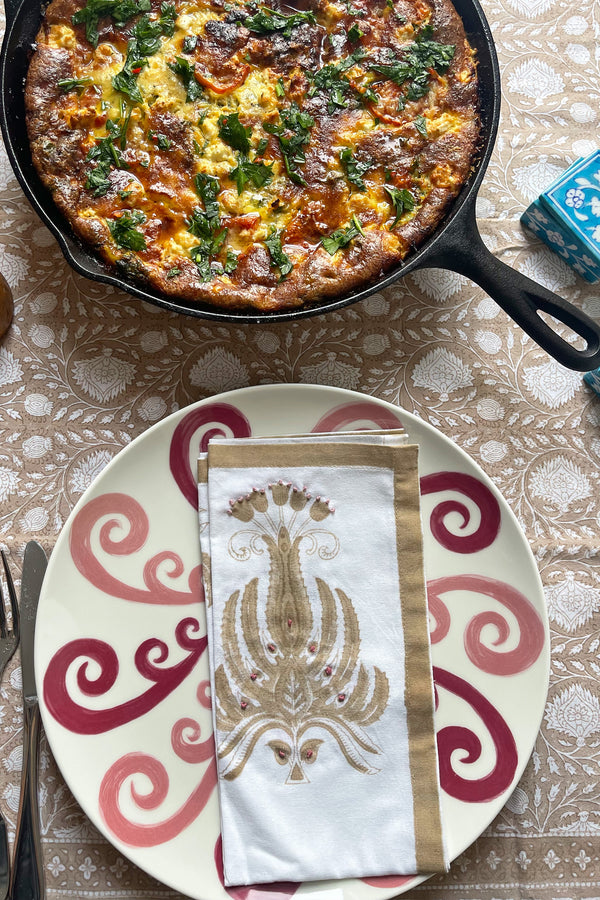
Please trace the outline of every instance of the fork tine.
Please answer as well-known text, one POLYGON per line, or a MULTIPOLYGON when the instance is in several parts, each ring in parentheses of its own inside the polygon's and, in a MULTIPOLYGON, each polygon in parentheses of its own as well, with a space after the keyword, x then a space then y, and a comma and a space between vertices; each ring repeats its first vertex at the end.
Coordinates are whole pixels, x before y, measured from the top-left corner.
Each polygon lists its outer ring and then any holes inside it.
MULTIPOLYGON (((16 591, 11 573, 4 551, 0 549, 6 580, 11 606, 13 625, 13 631, 17 638, 19 638, 20 632, 20 615, 16 591)), ((3 613, 4 620, 6 620, 4 612, 3 613)))

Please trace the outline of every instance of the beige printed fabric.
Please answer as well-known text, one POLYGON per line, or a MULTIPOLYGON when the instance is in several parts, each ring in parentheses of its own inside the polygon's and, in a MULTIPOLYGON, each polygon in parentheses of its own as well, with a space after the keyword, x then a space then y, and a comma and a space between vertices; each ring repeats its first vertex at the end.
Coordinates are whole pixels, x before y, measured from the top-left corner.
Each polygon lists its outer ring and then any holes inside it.
MULTIPOLYGON (((600 548, 600 401, 576 373, 562 368, 525 336, 484 292, 460 275, 423 269, 362 303, 326 316, 264 328, 213 325, 160 311, 122 293, 87 281, 68 267, 54 238, 29 207, 2 149, 0 157, 0 268, 15 293, 16 311, 13 327, 0 344, 0 545, 19 557, 28 538, 39 537, 49 552, 71 509, 94 478, 119 450, 156 421, 191 402, 233 388, 273 382, 323 383, 362 391, 400 405, 437 427, 481 465, 504 495, 534 550, 545 588, 551 631, 552 673, 545 715, 532 758, 511 799, 481 837, 452 864, 449 874, 431 879, 405 896, 438 900, 578 900, 600 896, 599 836, 600 832, 600 548)), ((593 0, 482 0, 497 44, 503 87, 503 105, 498 140, 480 192, 477 211, 483 240, 499 259, 563 295, 594 318, 600 318, 600 287, 584 282, 544 245, 523 232, 518 220, 525 206, 568 164, 596 148, 600 98, 600 60, 597 55, 598 4, 593 0)), ((137 900, 181 899, 131 864, 95 831, 72 798, 44 744, 40 777, 42 834, 49 899, 137 900)), ((20 670, 15 656, 0 687, 0 803, 12 836, 15 827, 21 759, 20 670)))

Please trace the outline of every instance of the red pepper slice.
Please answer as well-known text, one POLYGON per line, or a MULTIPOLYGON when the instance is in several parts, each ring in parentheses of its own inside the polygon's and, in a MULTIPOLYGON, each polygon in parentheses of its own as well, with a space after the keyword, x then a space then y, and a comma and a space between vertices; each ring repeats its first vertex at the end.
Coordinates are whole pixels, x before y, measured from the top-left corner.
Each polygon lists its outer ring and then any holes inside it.
POLYGON ((244 83, 251 69, 248 64, 244 64, 239 71, 234 77, 232 81, 225 83, 216 81, 196 66, 195 71, 195 78, 200 84, 217 94, 223 95, 231 92, 244 83))

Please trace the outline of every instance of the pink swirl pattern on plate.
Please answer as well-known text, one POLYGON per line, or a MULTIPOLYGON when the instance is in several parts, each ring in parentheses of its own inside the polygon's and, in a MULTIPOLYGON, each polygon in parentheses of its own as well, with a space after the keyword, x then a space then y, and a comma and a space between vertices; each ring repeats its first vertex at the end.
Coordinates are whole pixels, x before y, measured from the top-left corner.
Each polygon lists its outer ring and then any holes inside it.
POLYGON ((448 530, 444 522, 445 517, 451 513, 459 513, 462 517, 461 529, 469 524, 471 516, 469 509, 465 504, 453 499, 440 502, 433 510, 430 517, 430 525, 433 536, 445 549, 458 553, 472 553, 488 548, 496 539, 500 530, 501 518, 500 507, 492 491, 477 478, 460 472, 442 471, 424 476, 420 480, 421 496, 444 491, 454 491, 467 497, 478 506, 480 513, 480 523, 475 532, 468 534, 455 534, 448 530))
POLYGON ((115 650, 106 642, 91 638, 83 638, 72 641, 60 648, 51 659, 43 678, 43 695, 47 708, 57 722, 72 732, 87 735, 98 734, 115 729, 142 716, 155 707, 180 685, 194 668, 207 647, 207 636, 194 637, 192 632, 199 632, 198 620, 186 617, 177 624, 175 634, 177 644, 189 653, 184 659, 170 667, 162 666, 170 653, 165 642, 157 638, 149 639, 140 644, 135 653, 135 666, 138 672, 155 684, 142 694, 116 706, 103 709, 88 709, 70 698, 67 680, 68 672, 75 660, 87 657, 79 666, 76 679, 79 690, 85 695, 96 697, 106 694, 115 684, 119 671, 119 661, 115 650), (100 674, 94 679, 89 678, 87 672, 89 659, 100 667, 100 674))
POLYGON ((444 669, 434 666, 433 675, 436 688, 436 703, 438 699, 437 686, 444 688, 467 702, 475 711, 483 722, 493 741, 496 757, 495 765, 489 775, 468 780, 453 769, 453 754, 458 750, 464 750, 465 754, 460 761, 467 764, 476 762, 481 757, 482 747, 479 737, 471 730, 462 726, 446 726, 437 732, 437 741, 440 771, 440 783, 443 790, 453 797, 466 803, 487 802, 499 796, 510 787, 516 771, 518 762, 518 752, 512 732, 496 708, 475 688, 465 680, 444 669))
POLYGON ((225 435, 228 428, 234 437, 249 437, 252 432, 248 420, 240 410, 230 404, 222 403, 212 403, 191 411, 180 420, 173 433, 170 444, 169 463, 171 472, 182 494, 193 507, 197 509, 197 477, 190 465, 191 440, 197 431, 206 426, 213 426, 204 431, 198 445, 198 452, 205 451, 212 437, 225 435))
POLYGON ((153 847, 171 840, 188 827, 204 809, 217 783, 216 763, 213 757, 200 782, 188 798, 178 810, 166 819, 155 823, 136 823, 127 818, 120 808, 119 797, 124 784, 135 775, 144 775, 152 787, 145 793, 139 793, 131 782, 130 793, 135 804, 141 811, 157 810, 168 796, 170 783, 166 768, 159 760, 145 753, 135 752, 123 756, 109 768, 102 781, 99 793, 99 807, 104 822, 113 835, 126 844, 137 847, 153 847))
POLYGON ((399 417, 391 411, 384 408, 373 402, 365 401, 344 404, 336 407, 323 416, 312 429, 313 433, 336 431, 349 425, 364 421, 368 421, 380 428, 387 428, 392 429, 402 427, 402 423, 399 417))
POLYGON ((464 633, 464 645, 467 656, 479 669, 488 673, 503 676, 516 674, 530 667, 538 658, 544 646, 545 635, 541 618, 529 600, 519 591, 504 582, 481 575, 464 574, 439 578, 428 582, 427 589, 429 609, 436 623, 431 635, 431 643, 438 643, 446 637, 451 623, 450 613, 440 595, 454 591, 482 594, 497 601, 507 608, 516 618, 519 632, 519 640, 516 647, 508 651, 496 651, 485 646, 481 639, 482 630, 488 625, 494 626, 499 634, 492 644, 497 647, 509 640, 511 632, 510 623, 499 613, 490 609, 478 613, 470 621, 464 633))
POLYGON ((166 562, 172 562, 172 569, 166 573, 170 578, 178 578, 184 573, 184 565, 180 557, 173 552, 166 550, 155 555, 144 564, 143 577, 146 590, 128 585, 116 578, 107 571, 96 556, 92 544, 93 528, 106 516, 112 516, 100 526, 99 545, 105 553, 115 556, 131 555, 142 549, 149 534, 149 519, 143 507, 133 498, 124 493, 112 492, 98 496, 86 503, 74 518, 69 536, 70 552, 77 569, 94 587, 111 596, 134 602, 149 604, 183 605, 200 602, 204 599, 200 567, 194 567, 188 578, 189 591, 174 590, 161 582, 158 573, 158 568, 166 562), (124 533, 122 522, 114 516, 124 517, 129 529, 124 533), (118 528, 120 533, 119 540, 113 537, 118 528))

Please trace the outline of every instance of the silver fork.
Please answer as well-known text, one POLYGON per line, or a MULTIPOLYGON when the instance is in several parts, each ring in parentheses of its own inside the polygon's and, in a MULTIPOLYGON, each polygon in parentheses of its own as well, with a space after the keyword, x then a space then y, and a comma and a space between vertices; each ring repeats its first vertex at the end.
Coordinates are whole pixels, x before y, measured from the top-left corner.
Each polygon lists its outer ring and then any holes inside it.
MULTIPOLYGON (((0 549, 5 576, 7 592, 9 597, 12 620, 12 628, 8 625, 6 599, 0 580, 0 679, 1 679, 7 664, 13 655, 19 642, 19 611, 14 583, 4 551, 0 549)), ((10 870, 10 860, 6 824, 0 810, 0 900, 6 900, 8 894, 10 870)))

